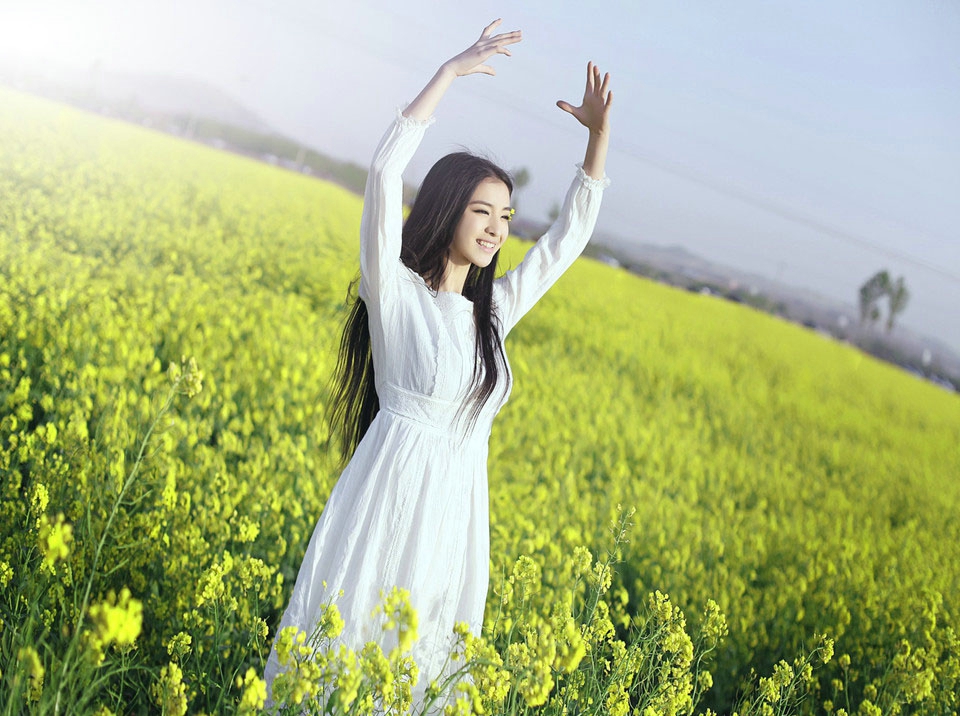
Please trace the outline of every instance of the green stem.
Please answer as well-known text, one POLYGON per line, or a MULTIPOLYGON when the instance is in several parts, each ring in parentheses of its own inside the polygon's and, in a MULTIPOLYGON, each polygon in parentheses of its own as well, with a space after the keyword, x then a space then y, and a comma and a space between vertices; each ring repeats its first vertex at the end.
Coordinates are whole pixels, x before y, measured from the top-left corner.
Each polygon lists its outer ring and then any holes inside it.
POLYGON ((163 415, 168 411, 178 390, 181 379, 178 379, 169 392, 165 402, 150 426, 140 446, 137 458, 129 475, 124 482, 113 505, 95 552, 94 558, 85 587, 84 596, 75 630, 62 665, 54 708, 54 714, 60 714, 61 700, 67 672, 74 652, 78 643, 89 604, 90 595, 103 549, 108 535, 124 498, 139 472, 147 445, 151 436, 163 415))

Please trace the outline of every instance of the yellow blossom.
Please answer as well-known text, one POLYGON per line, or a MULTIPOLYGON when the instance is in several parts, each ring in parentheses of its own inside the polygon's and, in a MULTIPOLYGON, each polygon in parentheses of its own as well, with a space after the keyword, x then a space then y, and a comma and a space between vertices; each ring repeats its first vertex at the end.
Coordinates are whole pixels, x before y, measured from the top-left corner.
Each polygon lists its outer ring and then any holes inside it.
POLYGON ((394 586, 385 598, 381 592, 382 603, 374 609, 374 614, 383 613, 385 617, 382 629, 387 630, 398 629, 398 647, 400 652, 409 652, 417 638, 418 620, 417 612, 409 602, 409 590, 394 586))
POLYGON ((73 529, 71 525, 65 522, 63 513, 59 513, 52 522, 45 513, 39 519, 39 545, 43 558, 41 568, 46 571, 52 573, 56 562, 66 559, 69 555, 73 529))
POLYGON ((173 716, 185 716, 187 709, 186 687, 182 680, 183 676, 181 669, 176 663, 170 663, 162 668, 158 680, 151 687, 151 692, 155 704, 161 707, 163 713, 173 716))
POLYGON ((45 485, 39 482, 34 485, 31 497, 31 509, 33 513, 39 515, 46 511, 49 501, 49 493, 45 485))
POLYGON ((179 632, 168 641, 167 646, 167 651, 169 655, 180 661, 191 652, 192 635, 183 632, 179 632))
POLYGON ((241 714, 247 714, 258 713, 265 703, 267 693, 266 688, 266 682, 258 676, 256 670, 251 667, 247 671, 245 675, 242 679, 238 676, 236 680, 236 684, 237 688, 242 688, 238 711, 241 714))
POLYGON ((320 623, 321 634, 324 638, 331 639, 335 638, 341 634, 344 627, 344 622, 340 614, 339 608, 335 604, 331 603, 322 608, 320 623))
POLYGON ((6 588, 13 577, 14 573, 8 562, 0 560, 0 587, 6 588))
POLYGON ((18 658, 27 675, 27 699, 31 701, 39 701, 42 693, 45 673, 45 669, 35 649, 28 646, 26 647, 21 647, 18 652, 18 658))
POLYGON ((95 663, 102 663, 105 649, 112 643, 122 648, 132 646, 139 636, 142 628, 143 606, 141 601, 132 597, 128 588, 124 587, 118 597, 112 589, 108 594, 106 601, 92 605, 88 610, 93 629, 86 637, 95 663))

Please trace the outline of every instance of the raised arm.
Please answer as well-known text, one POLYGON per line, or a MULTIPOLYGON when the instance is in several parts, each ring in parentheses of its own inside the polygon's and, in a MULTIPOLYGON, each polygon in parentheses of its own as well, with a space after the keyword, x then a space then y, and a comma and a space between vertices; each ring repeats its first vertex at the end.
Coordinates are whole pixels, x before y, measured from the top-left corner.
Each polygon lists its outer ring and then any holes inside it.
POLYGON ((568 102, 561 100, 557 102, 557 106, 571 114, 590 131, 583 166, 585 174, 596 179, 603 179, 609 140, 610 123, 609 118, 614 93, 609 88, 610 75, 606 72, 601 79, 600 68, 588 61, 586 86, 582 103, 579 107, 574 107, 568 102))
POLYGON ((402 173, 422 139, 424 130, 433 120, 432 116, 440 100, 455 78, 474 73, 496 74, 493 68, 483 63, 494 54, 511 54, 507 46, 521 41, 521 31, 493 35, 493 31, 500 23, 499 18, 485 28, 477 41, 465 50, 443 64, 433 77, 390 127, 377 148, 367 178, 361 227, 361 270, 360 295, 366 300, 380 302, 384 288, 396 279, 402 242, 402 173))
POLYGON ((495 54, 512 55, 507 46, 522 41, 522 32, 518 30, 493 36, 493 32, 503 20, 497 19, 484 28, 478 40, 468 48, 443 64, 430 81, 404 111, 405 116, 423 120, 431 117, 440 100, 455 78, 476 73, 495 75, 495 70, 484 62, 495 54))
POLYGON ((602 76, 598 68, 590 61, 587 66, 587 80, 582 104, 576 108, 566 101, 558 101, 557 106, 574 116, 589 132, 584 160, 569 189, 557 220, 527 253, 520 265, 495 281, 495 299, 502 317, 505 335, 541 297, 583 251, 593 231, 599 211, 603 189, 610 183, 604 173, 609 140, 612 93, 609 88, 610 77, 608 73, 602 76))

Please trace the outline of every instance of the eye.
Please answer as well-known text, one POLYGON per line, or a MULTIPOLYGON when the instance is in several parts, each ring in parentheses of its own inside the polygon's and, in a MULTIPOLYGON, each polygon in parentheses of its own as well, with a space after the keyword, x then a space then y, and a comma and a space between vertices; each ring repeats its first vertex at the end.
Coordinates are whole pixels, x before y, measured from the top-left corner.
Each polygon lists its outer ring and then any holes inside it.
POLYGON ((488 211, 484 209, 474 209, 475 213, 477 213, 485 215, 489 215, 488 211))

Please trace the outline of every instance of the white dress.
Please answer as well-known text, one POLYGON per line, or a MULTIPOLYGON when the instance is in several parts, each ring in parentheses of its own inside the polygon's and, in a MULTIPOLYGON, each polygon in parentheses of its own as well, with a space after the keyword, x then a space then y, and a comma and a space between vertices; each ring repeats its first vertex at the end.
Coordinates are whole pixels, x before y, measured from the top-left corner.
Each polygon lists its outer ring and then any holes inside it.
MULTIPOLYGON (((346 625, 339 641, 358 651, 371 639, 382 644, 386 654, 396 643, 395 631, 391 643, 370 613, 394 585, 406 588, 419 617, 418 638, 412 653, 421 671, 414 693, 414 710, 430 680, 438 676, 453 643, 453 624, 462 620, 478 635, 482 625, 490 568, 487 471, 487 450, 492 421, 509 394, 512 382, 504 377, 470 431, 457 411, 469 395, 475 356, 473 303, 459 293, 433 292, 419 275, 400 262, 402 221, 402 174, 432 120, 420 121, 398 114, 378 146, 367 180, 361 226, 361 296, 367 305, 379 411, 329 496, 308 546, 289 603, 276 633, 292 624, 310 634, 318 619, 320 606, 334 598, 346 625)), ((592 233, 607 180, 591 179, 579 166, 559 217, 516 268, 495 281, 493 299, 501 321, 503 338, 580 254, 592 233)), ((268 687, 280 669, 274 648, 264 671, 268 687)))

